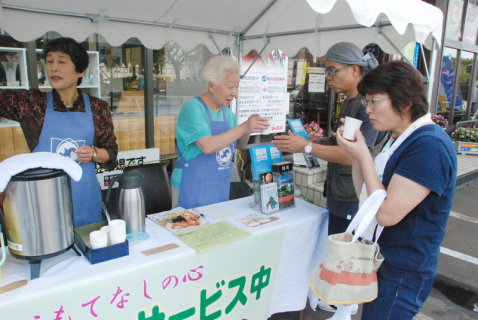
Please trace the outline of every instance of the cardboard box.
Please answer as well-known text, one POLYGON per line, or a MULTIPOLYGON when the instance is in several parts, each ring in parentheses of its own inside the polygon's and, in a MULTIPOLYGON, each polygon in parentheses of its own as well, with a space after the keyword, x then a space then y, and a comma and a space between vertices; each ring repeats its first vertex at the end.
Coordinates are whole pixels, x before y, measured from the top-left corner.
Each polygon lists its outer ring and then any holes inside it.
POLYGON ((81 250, 83 254, 91 264, 94 264, 110 260, 129 255, 129 247, 127 239, 125 242, 97 249, 91 249, 89 241, 89 233, 93 231, 98 230, 107 223, 101 222, 75 228, 75 245, 81 250))

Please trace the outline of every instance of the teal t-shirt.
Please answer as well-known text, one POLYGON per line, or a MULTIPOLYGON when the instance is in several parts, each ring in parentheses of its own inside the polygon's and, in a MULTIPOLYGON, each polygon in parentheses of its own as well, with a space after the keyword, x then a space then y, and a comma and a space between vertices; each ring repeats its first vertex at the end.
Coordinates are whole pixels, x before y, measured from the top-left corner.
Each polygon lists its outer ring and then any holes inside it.
MULTIPOLYGON (((175 136, 176 138, 178 148, 186 160, 190 160, 197 157, 203 153, 199 147, 194 143, 203 137, 212 136, 211 129, 207 113, 202 104, 196 97, 187 101, 183 106, 179 114, 177 127, 175 136)), ((175 168, 172 175, 171 184, 175 188, 180 189, 182 174, 182 169, 177 169, 175 168)), ((231 128, 235 127, 237 124, 237 118, 228 107, 220 108, 226 112, 226 118, 231 128)), ((218 112, 218 113, 211 109, 209 109, 213 121, 223 121, 223 111, 218 112)))

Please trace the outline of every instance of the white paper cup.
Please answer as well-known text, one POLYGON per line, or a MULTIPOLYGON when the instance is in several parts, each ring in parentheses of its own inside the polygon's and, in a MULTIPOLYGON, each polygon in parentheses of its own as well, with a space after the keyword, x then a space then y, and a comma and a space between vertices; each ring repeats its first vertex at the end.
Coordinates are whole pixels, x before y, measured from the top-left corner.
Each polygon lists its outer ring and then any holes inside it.
POLYGON ((124 220, 116 219, 118 220, 114 220, 110 221, 109 226, 109 230, 108 234, 110 242, 111 246, 112 245, 123 242, 126 240, 126 225, 124 220))
POLYGON ((103 231, 99 230, 100 231, 94 231, 89 234, 90 244, 92 249, 96 249, 105 247, 107 246, 108 238, 107 233, 103 231))
POLYGON ((100 230, 105 232, 108 233, 109 231, 109 226, 104 226, 100 228, 100 230))
POLYGON ((123 240, 111 240, 110 238, 110 245, 116 245, 114 244, 124 243, 126 239, 125 237, 123 240))
POLYGON ((122 234, 113 234, 109 233, 109 241, 110 245, 113 245, 119 243, 125 242, 126 238, 126 233, 122 234))
POLYGON ((342 136, 346 139, 352 141, 356 139, 355 135, 356 129, 360 128, 361 125, 363 121, 354 118, 348 117, 346 117, 346 120, 344 126, 344 130, 342 136))
POLYGON ((125 220, 117 219, 116 220, 112 220, 110 221, 108 226, 109 228, 109 232, 112 233, 122 232, 122 231, 126 232, 126 225, 125 220))

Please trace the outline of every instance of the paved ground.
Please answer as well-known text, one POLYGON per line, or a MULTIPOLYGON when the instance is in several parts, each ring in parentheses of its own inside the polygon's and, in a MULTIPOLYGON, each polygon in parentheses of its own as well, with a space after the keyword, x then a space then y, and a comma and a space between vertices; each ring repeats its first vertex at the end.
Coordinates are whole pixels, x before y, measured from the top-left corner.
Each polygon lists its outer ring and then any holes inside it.
MULTIPOLYGON (((474 304, 478 304, 478 238, 477 234, 478 226, 478 179, 457 188, 450 218, 447 225, 447 232, 442 245, 442 251, 439 263, 439 274, 436 279, 434 288, 424 307, 420 310, 420 314, 415 317, 416 320, 457 320, 478 319, 478 313, 473 311, 474 304)), ((293 312, 273 315, 269 320, 320 320, 329 319, 333 314, 321 310, 313 311, 308 305, 303 312, 293 312)), ((360 320, 361 307, 358 313, 351 319, 360 320)))

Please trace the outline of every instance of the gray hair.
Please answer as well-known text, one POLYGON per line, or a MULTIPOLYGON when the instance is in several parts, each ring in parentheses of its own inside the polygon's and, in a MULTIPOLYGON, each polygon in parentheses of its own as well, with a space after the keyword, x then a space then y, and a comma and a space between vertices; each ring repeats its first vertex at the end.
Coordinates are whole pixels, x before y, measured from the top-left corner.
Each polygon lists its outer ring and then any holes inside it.
POLYGON ((206 84, 206 88, 209 84, 210 81, 216 86, 220 84, 227 76, 230 73, 236 72, 236 73, 240 74, 239 66, 233 57, 224 55, 219 55, 210 59, 203 69, 201 76, 202 80, 204 80, 206 84))
POLYGON ((376 68, 378 65, 378 61, 370 54, 363 55, 362 51, 359 47, 352 43, 346 42, 341 42, 333 45, 327 52, 325 58, 326 60, 340 63, 348 65, 352 65, 354 64, 359 66, 361 70, 361 76, 365 75, 369 71, 376 68))

